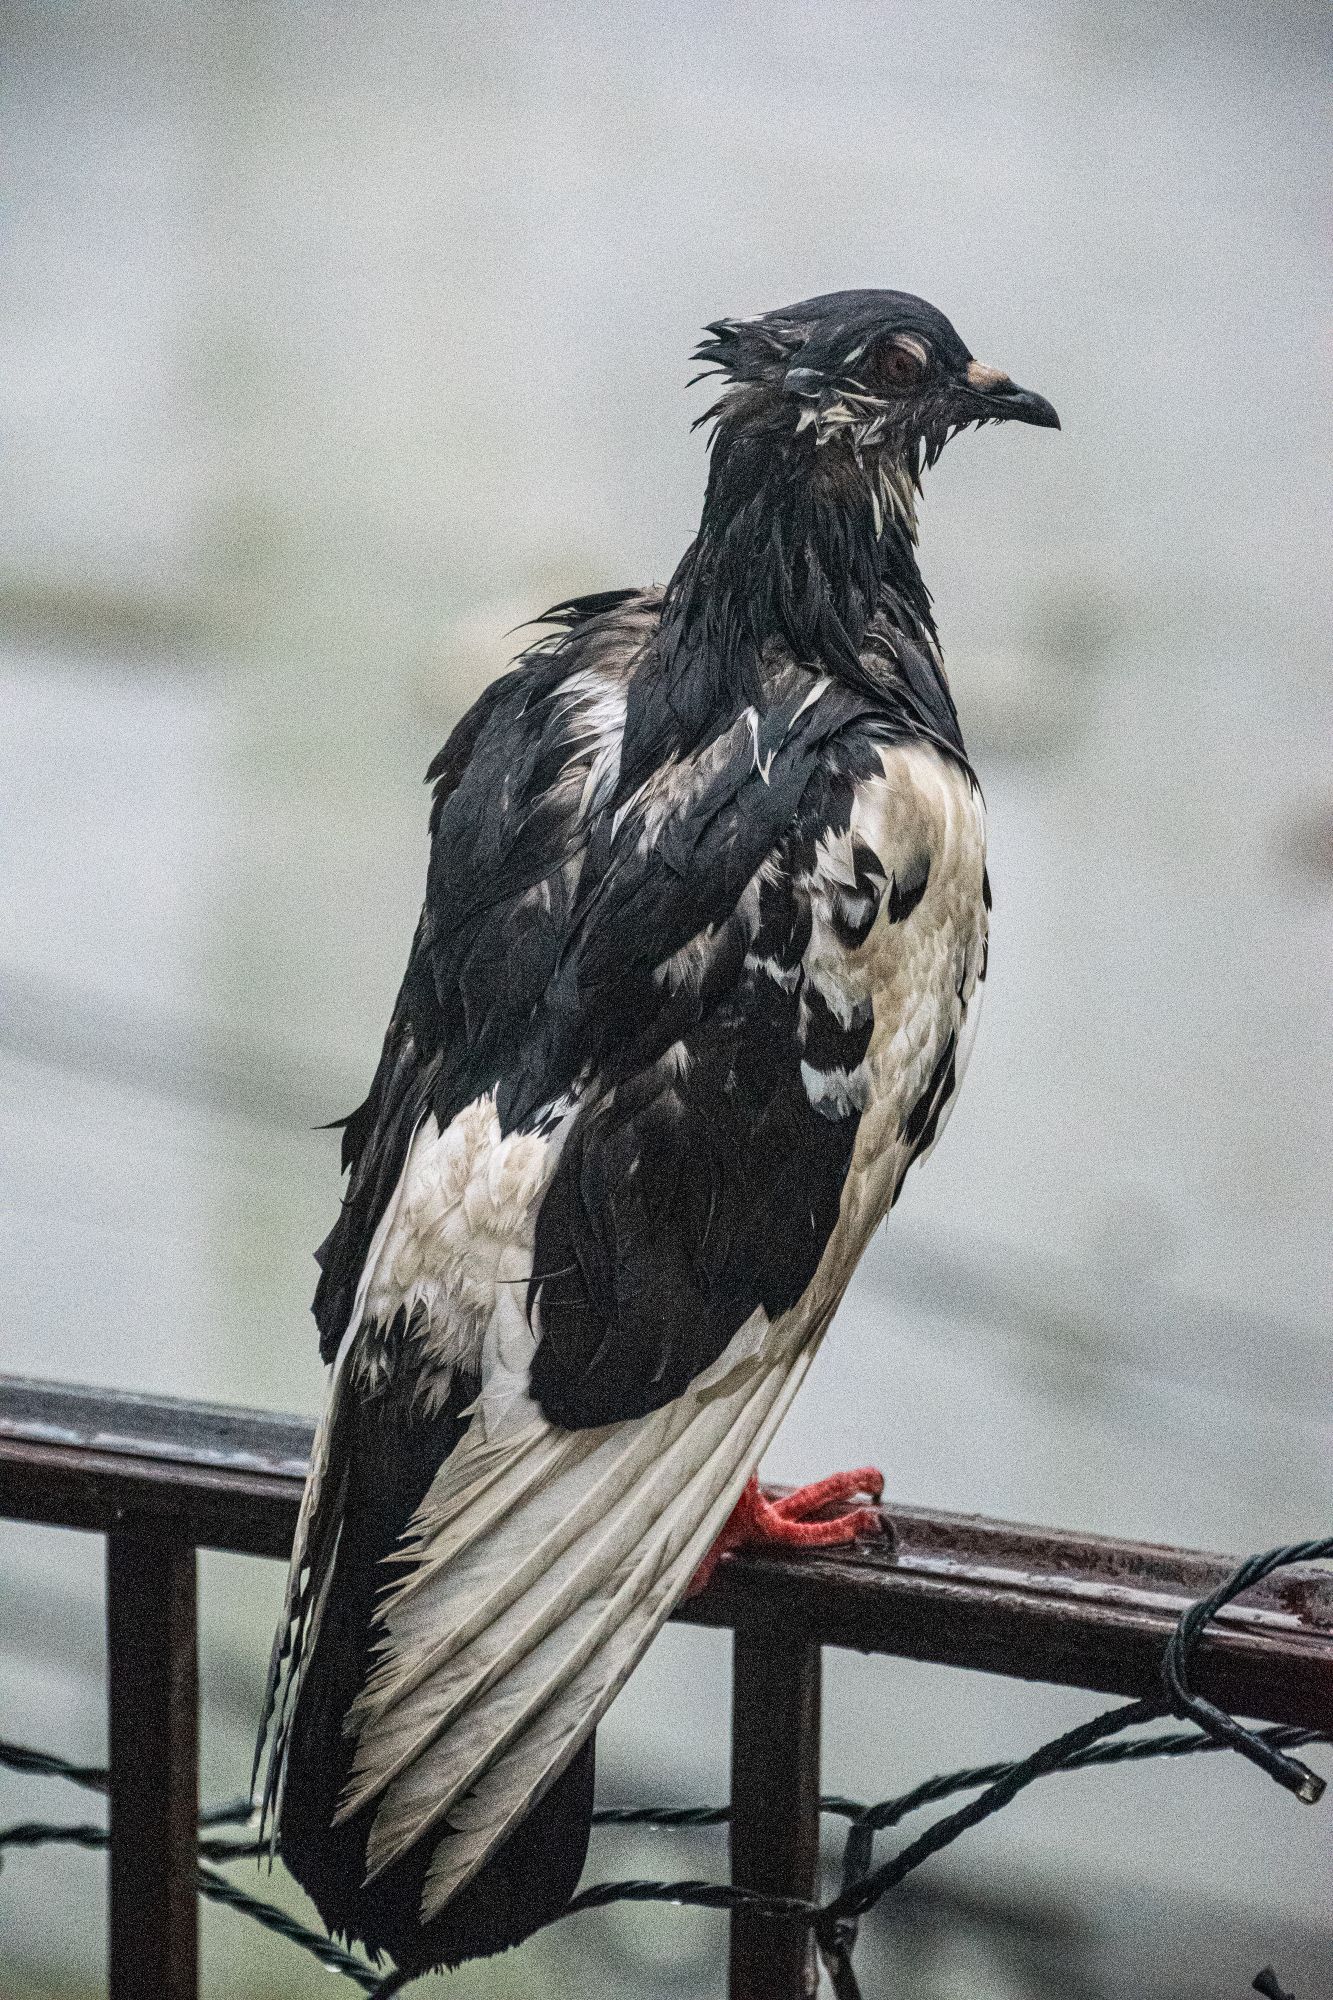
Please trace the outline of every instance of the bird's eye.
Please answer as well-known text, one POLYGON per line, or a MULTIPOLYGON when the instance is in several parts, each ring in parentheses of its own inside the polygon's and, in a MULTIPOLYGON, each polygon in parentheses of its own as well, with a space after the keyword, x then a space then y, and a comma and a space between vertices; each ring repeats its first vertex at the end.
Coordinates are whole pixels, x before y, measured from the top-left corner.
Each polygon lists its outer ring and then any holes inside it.
POLYGON ((870 358, 872 376, 884 389, 903 390, 918 384, 927 372, 929 357, 923 345, 914 339, 901 336, 884 341, 870 358))

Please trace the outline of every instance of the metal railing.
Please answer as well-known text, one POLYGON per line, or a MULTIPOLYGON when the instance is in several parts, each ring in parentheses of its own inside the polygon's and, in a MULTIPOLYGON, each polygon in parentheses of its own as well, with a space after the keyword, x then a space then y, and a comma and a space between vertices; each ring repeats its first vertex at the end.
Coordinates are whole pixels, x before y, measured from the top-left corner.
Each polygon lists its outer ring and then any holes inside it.
MULTIPOLYGON (((1235 1577, 1228 1558, 890 1505, 883 1540, 845 1551, 731 1557, 677 1618, 734 1631, 730 1828, 732 1883, 763 1896, 811 1904, 819 1859, 821 1654, 827 1644, 1134 1697, 1161 1686, 1163 1657, 1190 1609, 1235 1577)), ((100 1533, 107 1538, 110 2000, 192 2000, 198 1989, 196 1550, 204 1547, 276 1559, 288 1555, 313 1428, 295 1417, 0 1377, 0 1516, 100 1533)), ((1269 1575, 1189 1629, 1191 1690, 1224 1726, 1231 1714, 1326 1733, 1333 1724, 1333 1577, 1308 1565, 1269 1575)), ((809 1991, 810 1922, 743 1906, 731 1910, 731 2000, 795 2000, 809 1991)))

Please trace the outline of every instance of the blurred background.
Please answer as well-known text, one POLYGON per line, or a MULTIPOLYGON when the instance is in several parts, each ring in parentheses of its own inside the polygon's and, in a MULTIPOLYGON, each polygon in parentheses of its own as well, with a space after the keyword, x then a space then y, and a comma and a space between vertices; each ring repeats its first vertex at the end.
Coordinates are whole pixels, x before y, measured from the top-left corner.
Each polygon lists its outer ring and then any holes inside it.
MULTIPOLYGON (((993 949, 980 1047, 947 1138, 873 1247, 767 1468, 797 1478, 876 1458, 899 1499, 1240 1552, 1327 1527, 1333 1408, 1328 1366, 1333 778, 1330 774, 1328 12, 1299 2, 1164 9, 1145 0, 827 0, 598 6, 8 1, 0 38, 0 1368, 313 1412, 322 1388, 307 1300, 338 1193, 335 1135, 314 1130, 365 1092, 424 884, 427 760, 516 642, 507 632, 560 595, 669 575, 696 521, 706 463, 687 357, 701 322, 852 284, 913 288, 946 309, 974 350, 1056 401, 1064 434, 990 432, 954 447, 928 481, 921 556, 992 823, 993 949)), ((866 1987, 931 2000, 1240 1996, 1268 1958, 1300 1996, 1333 1993, 1330 1826, 1235 1760, 1058 1779, 949 1852, 867 1928, 866 1987)), ((829 1654, 826 1782, 871 1798, 958 1763, 1025 1751, 1096 1698, 829 1654)), ((90 1760, 104 1753, 100 1542, 0 1525, 0 1730, 90 1760)), ((724 1933, 713 1916, 635 1911, 585 1917, 508 1958, 420 1988, 473 1996, 721 1995, 724 1933)), ((726 1794, 728 1654, 720 1635, 669 1630, 618 1704, 602 1738, 605 1798, 712 1799, 726 1794)), ((0 1993, 93 1996, 102 1984, 102 1874, 96 1857, 53 1850, 10 1859, 0 1880, 0 1993)), ((205 1793, 243 1789, 280 1574, 275 1566, 204 1559, 205 1793)), ((204 1918, 206 1992, 248 2000, 338 1991, 329 1973, 211 1909, 204 1918)), ((725 1841, 617 1837, 593 1856, 597 1873, 721 1872, 725 1841)), ((69 1800, 8 1780, 0 1819, 64 1811, 69 1800)))

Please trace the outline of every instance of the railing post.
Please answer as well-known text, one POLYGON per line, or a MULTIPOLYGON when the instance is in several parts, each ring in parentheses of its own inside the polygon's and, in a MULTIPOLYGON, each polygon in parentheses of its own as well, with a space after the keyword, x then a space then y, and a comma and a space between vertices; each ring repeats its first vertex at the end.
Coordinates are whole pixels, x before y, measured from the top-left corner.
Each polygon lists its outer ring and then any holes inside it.
MULTIPOLYGON (((809 1899, 816 1890, 819 1848, 821 1650, 807 1632, 758 1617, 737 1622, 733 1658, 733 1710, 730 1841, 733 1883, 750 1888, 809 1899)), ((734 1912, 731 1918, 729 2000, 807 2000, 817 1989, 812 1941, 805 1926, 734 1912)))
POLYGON ((197 1843, 198 1785, 196 1554, 193 1545, 170 1536, 139 1536, 126 1529, 107 1536, 107 1639, 110 1851, 109 1858, 108 1984, 109 2000, 196 2000, 198 1990, 197 1843))

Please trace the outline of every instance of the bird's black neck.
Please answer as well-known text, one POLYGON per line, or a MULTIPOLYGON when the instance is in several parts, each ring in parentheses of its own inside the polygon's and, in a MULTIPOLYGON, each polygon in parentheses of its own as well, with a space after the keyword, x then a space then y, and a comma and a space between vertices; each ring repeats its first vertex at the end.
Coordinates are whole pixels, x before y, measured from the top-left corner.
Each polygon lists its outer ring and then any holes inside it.
POLYGON ((754 420, 740 421, 724 415, 716 438, 699 532, 668 587, 663 613, 663 665, 677 682, 676 699, 688 694, 682 683, 701 678, 711 683, 714 704, 722 686, 746 702, 757 699, 765 650, 775 643, 812 667, 863 686, 862 650, 867 627, 877 613, 918 641, 923 633, 934 640, 930 600, 916 561, 913 471, 856 459, 849 445, 837 440, 818 446, 812 429, 794 435, 786 413, 781 433, 754 420))

